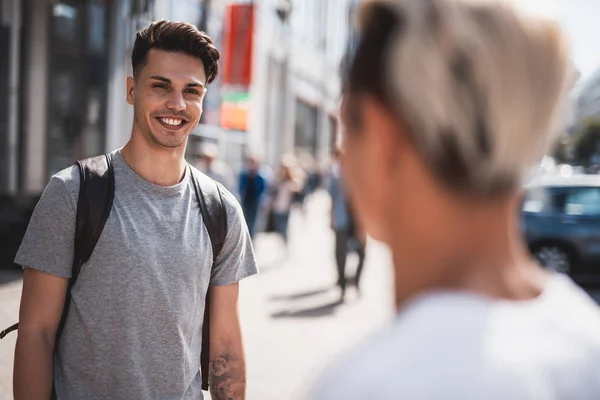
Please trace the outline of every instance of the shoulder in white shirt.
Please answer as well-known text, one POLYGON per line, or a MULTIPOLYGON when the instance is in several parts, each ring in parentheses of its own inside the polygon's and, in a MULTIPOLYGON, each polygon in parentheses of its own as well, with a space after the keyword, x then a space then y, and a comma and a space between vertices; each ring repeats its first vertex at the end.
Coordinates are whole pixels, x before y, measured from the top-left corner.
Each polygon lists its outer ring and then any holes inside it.
POLYGON ((565 276, 554 276, 539 298, 526 301, 494 301, 475 295, 457 292, 431 293, 415 299, 400 313, 392 325, 340 361, 318 384, 310 398, 316 400, 600 400, 600 310, 586 293, 565 276))

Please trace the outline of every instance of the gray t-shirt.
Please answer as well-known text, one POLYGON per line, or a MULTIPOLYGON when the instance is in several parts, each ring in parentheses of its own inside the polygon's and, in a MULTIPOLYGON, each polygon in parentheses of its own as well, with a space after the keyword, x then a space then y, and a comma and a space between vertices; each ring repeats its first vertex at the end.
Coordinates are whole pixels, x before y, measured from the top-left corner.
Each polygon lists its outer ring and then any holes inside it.
MULTIPOLYGON (((59 400, 118 399, 202 399, 200 366, 201 338, 207 287, 232 284, 257 272, 254 254, 241 209, 233 195, 226 191, 224 198, 228 219, 228 232, 224 246, 214 265, 210 239, 202 218, 188 170, 181 183, 170 187, 157 186, 137 175, 116 151, 114 155, 115 189, 114 203, 102 234, 88 263, 84 264, 72 294, 72 303, 54 362, 56 387, 59 400)), ((20 265, 67 278, 71 275, 76 208, 79 188, 79 173, 77 167, 71 167, 53 176, 38 203, 15 261, 20 265)))

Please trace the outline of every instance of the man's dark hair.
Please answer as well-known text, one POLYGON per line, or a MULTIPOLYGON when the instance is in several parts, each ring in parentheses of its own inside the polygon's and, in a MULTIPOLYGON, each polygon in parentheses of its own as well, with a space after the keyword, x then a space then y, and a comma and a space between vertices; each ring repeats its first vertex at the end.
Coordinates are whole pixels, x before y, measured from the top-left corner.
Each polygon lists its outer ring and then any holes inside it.
POLYGON ((145 29, 137 33, 131 57, 134 76, 137 76, 141 69, 146 65, 148 52, 152 49, 156 49, 173 52, 179 52, 202 60, 205 70, 207 80, 207 84, 212 83, 217 76, 219 71, 218 62, 220 56, 220 52, 213 44, 212 40, 206 33, 199 30, 194 25, 186 23, 162 20, 153 23, 145 29))

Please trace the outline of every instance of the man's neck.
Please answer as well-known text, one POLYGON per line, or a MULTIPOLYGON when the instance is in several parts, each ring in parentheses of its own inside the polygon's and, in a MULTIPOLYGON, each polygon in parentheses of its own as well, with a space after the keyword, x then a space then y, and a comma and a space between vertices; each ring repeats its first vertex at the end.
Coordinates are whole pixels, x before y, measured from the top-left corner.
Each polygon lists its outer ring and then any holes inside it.
POLYGON ((184 178, 186 167, 186 162, 184 157, 185 151, 185 145, 174 149, 160 148, 156 146, 151 146, 143 139, 132 136, 131 140, 120 150, 122 156, 129 166, 139 175, 150 182, 160 186, 173 186, 180 182, 184 178))

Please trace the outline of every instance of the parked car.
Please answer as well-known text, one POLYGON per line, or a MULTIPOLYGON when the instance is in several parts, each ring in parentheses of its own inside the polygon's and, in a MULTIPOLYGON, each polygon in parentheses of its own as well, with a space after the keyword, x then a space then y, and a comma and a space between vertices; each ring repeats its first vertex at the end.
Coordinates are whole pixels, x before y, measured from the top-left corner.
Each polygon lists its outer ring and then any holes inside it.
POLYGON ((522 216, 524 233, 530 250, 538 262, 549 269, 570 275, 580 284, 600 283, 600 176, 588 175, 576 175, 569 177, 545 177, 527 186, 523 203, 522 216))

